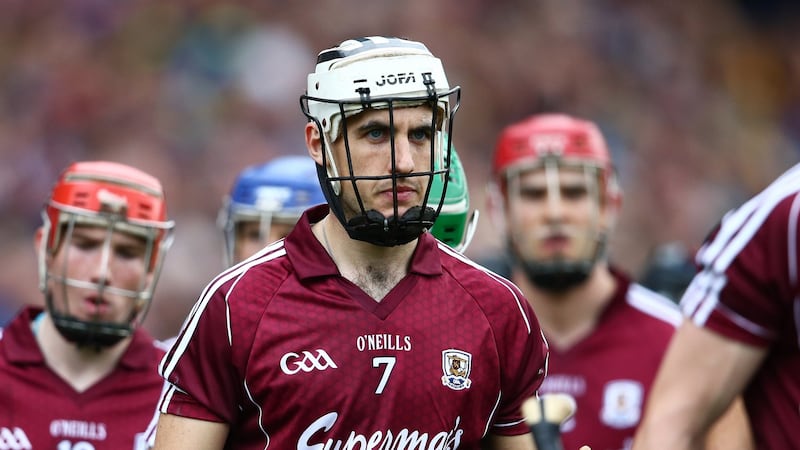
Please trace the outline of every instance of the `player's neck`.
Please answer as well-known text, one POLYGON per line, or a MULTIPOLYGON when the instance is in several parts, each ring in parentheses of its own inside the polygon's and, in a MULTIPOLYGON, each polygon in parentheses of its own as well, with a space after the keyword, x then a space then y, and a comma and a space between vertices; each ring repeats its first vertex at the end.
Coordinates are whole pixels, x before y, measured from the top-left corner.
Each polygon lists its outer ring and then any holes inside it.
POLYGON ((605 266, 601 265, 594 268, 585 282, 563 293, 556 294, 538 289, 521 273, 515 274, 514 280, 522 289, 535 311, 545 334, 550 344, 557 348, 564 349, 569 348, 590 334, 595 328, 600 316, 612 298, 616 285, 616 281, 605 266))
POLYGON ((329 215, 313 227, 314 234, 332 258, 342 276, 356 285, 376 301, 380 301, 407 274, 410 261, 418 240, 400 246, 388 247, 377 246, 369 243, 351 239, 344 229, 334 216, 329 215))
POLYGON ((48 314, 41 322, 36 335, 37 342, 43 354, 46 364, 61 378, 78 392, 82 392, 89 388, 110 373, 114 368, 129 344, 130 338, 125 339, 111 347, 99 351, 87 348, 81 348, 66 340, 58 331, 48 314))

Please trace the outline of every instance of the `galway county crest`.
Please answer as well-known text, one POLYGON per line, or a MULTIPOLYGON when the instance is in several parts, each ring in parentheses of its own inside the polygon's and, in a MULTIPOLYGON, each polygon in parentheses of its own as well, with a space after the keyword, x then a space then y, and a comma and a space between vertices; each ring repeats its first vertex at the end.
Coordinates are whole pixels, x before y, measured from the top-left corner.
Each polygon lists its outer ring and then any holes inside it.
POLYGON ((472 354, 463 351, 452 349, 442 351, 442 367, 444 375, 442 378, 442 383, 454 390, 461 390, 469 388, 472 385, 469 376, 471 370, 472 354))

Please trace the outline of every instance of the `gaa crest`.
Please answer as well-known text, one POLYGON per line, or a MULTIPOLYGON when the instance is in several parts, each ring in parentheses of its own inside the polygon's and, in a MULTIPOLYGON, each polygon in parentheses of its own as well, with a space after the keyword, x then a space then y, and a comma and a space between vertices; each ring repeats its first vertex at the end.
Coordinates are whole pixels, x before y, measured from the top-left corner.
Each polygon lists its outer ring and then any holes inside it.
POLYGON ((612 428, 620 429, 634 427, 639 423, 644 403, 644 387, 638 381, 632 380, 612 380, 605 385, 603 395, 603 406, 600 414, 602 422, 612 428))
POLYGON ((442 378, 442 384, 454 390, 461 390, 469 388, 471 384, 469 377, 471 370, 472 354, 459 350, 451 349, 442 351, 442 367, 444 375, 442 378))

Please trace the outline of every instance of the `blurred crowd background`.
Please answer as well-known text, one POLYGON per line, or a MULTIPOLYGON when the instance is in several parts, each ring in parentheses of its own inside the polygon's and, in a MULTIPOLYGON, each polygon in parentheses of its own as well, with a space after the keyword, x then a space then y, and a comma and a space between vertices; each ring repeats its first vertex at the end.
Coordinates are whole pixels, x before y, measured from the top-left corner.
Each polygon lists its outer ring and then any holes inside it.
MULTIPOLYGON (((107 159, 132 164, 158 176, 165 184, 171 216, 177 221, 176 239, 145 325, 160 339, 174 334, 205 283, 222 268, 222 239, 214 224, 221 201, 240 169, 280 154, 305 152, 299 98, 318 51, 348 38, 363 35, 395 35, 423 41, 444 62, 450 83, 462 86, 463 100, 454 128, 455 142, 467 172, 473 208, 484 209, 493 141, 503 126, 534 112, 560 110, 597 121, 610 141, 624 191, 623 210, 611 249, 611 260, 638 277, 655 250, 667 242, 695 248, 724 212, 757 191, 800 158, 800 8, 790 1, 544 0, 334 0, 326 2, 258 0, 231 2, 207 0, 2 0, 0 18, 0 325, 24 303, 41 303, 32 240, 43 201, 60 170, 73 160, 107 159)), ((478 258, 503 250, 503 238, 494 233, 490 214, 484 214, 468 255, 478 258)))

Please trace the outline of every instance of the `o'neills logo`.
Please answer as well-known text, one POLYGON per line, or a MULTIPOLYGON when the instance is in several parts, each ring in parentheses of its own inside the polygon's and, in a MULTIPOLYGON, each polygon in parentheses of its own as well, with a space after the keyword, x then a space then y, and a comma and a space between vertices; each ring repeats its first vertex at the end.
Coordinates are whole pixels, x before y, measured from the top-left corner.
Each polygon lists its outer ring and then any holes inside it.
POLYGON ((63 437, 84 439, 97 440, 105 440, 108 434, 105 423, 90 422, 84 421, 59 419, 51 421, 50 426, 50 434, 54 437, 63 437))
POLYGON ((338 413, 332 412, 322 416, 310 424, 300 436, 297 446, 297 450, 328 450, 335 449, 339 450, 370 449, 403 450, 456 450, 459 446, 463 430, 459 428, 460 424, 460 416, 455 419, 455 424, 452 430, 439 432, 433 435, 415 430, 403 429, 395 433, 391 430, 381 431, 376 431, 369 435, 360 434, 356 431, 351 431, 346 440, 329 438, 324 440, 324 433, 329 431, 335 423, 338 417, 338 413))

